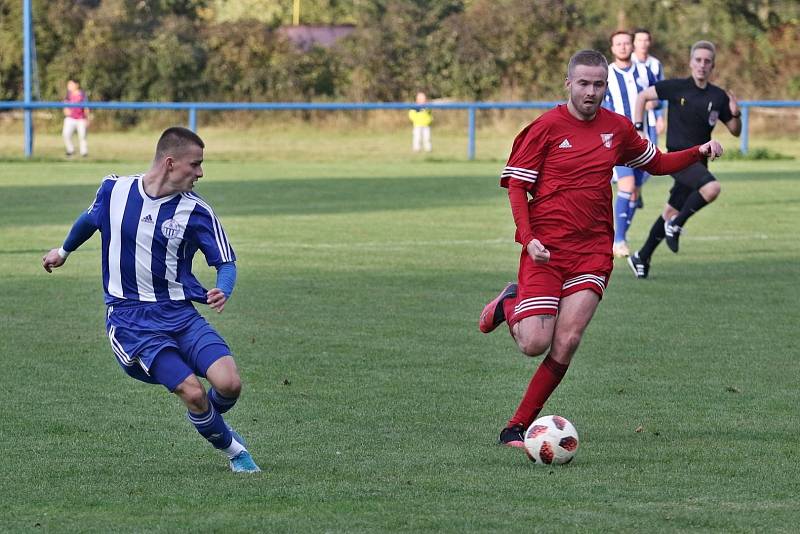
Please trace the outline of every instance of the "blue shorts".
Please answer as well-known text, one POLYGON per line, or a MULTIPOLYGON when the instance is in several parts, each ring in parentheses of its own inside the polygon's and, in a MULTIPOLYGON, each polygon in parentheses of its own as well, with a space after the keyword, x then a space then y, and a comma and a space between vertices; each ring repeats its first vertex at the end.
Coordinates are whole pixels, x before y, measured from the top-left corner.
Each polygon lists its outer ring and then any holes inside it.
POLYGON ((616 183, 621 178, 633 175, 636 187, 641 187, 646 182, 650 175, 646 172, 640 169, 636 169, 624 166, 615 166, 613 173, 612 182, 616 183))
POLYGON ((107 310, 106 328, 111 347, 121 367, 129 376, 144 382, 162 384, 171 392, 192 373, 205 378, 208 368, 218 359, 231 353, 227 343, 197 311, 189 301, 172 301, 168 302, 148 303, 135 302, 111 305, 107 310))

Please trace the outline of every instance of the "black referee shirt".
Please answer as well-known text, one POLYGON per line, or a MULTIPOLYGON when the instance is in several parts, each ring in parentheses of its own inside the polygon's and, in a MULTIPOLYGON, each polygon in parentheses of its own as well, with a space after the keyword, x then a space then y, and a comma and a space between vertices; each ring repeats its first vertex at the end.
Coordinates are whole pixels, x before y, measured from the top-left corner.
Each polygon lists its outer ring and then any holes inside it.
POLYGON ((670 152, 682 150, 706 143, 711 139, 711 133, 718 120, 727 123, 732 117, 729 105, 729 98, 725 91, 710 83, 703 89, 699 88, 691 77, 683 79, 673 79, 657 82, 654 87, 660 100, 668 100, 669 104, 668 108, 667 149, 670 152))

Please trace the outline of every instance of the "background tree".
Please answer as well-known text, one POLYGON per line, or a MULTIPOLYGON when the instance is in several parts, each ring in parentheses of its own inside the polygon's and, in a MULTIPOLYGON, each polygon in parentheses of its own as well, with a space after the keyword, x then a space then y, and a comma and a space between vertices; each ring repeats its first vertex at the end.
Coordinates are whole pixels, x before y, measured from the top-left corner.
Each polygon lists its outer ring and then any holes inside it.
MULTIPOLYGON (((744 98, 800 98, 800 51, 796 45, 800 21, 800 3, 771 0, 618 1, 613 10, 602 0, 301 0, 302 22, 310 24, 355 24, 355 32, 330 47, 317 46, 302 50, 285 39, 279 26, 291 22, 291 2, 263 0, 34 0, 33 7, 42 99, 60 100, 68 77, 77 76, 93 100, 168 101, 305 101, 310 100, 409 101, 420 88, 435 98, 478 100, 555 99, 563 97, 564 64, 575 49, 594 48, 609 54, 608 36, 615 30, 647 27, 655 37, 652 52, 663 61, 668 76, 686 76, 689 45, 699 39, 712 40, 720 50, 715 79, 744 98)), ((0 0, 0 99, 22 99, 22 68, 21 1, 0 0)), ((141 113, 121 112, 114 114, 121 123, 133 123, 141 113)))

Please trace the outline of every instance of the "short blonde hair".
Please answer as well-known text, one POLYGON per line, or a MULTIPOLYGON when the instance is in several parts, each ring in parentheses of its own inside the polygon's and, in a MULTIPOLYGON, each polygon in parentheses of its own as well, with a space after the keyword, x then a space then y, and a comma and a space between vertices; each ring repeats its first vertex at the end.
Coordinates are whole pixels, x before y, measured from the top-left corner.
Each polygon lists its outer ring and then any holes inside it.
POLYGON ((694 53, 697 49, 702 49, 709 50, 712 54, 712 62, 715 62, 715 47, 713 43, 709 41, 704 40, 700 40, 693 44, 691 48, 690 55, 690 59, 693 57, 694 53))
POLYGON ((567 78, 571 79, 576 65, 595 66, 602 67, 608 72, 608 64, 607 60, 603 54, 595 50, 581 50, 573 55, 570 60, 568 65, 567 78))

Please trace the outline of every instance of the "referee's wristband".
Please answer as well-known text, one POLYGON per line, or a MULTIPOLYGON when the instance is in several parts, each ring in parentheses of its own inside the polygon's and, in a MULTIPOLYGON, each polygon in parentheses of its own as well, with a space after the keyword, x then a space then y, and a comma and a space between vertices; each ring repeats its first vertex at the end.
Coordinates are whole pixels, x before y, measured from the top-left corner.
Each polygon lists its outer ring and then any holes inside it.
POLYGON ((642 131, 644 130, 644 126, 643 122, 635 122, 634 125, 635 130, 638 131, 642 131))
POLYGON ((70 252, 70 251, 65 250, 63 247, 59 247, 58 251, 57 252, 59 256, 63 259, 65 259, 69 256, 70 252))

